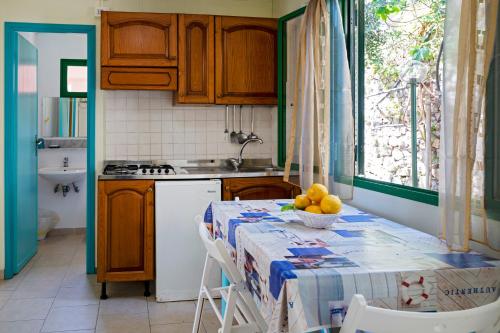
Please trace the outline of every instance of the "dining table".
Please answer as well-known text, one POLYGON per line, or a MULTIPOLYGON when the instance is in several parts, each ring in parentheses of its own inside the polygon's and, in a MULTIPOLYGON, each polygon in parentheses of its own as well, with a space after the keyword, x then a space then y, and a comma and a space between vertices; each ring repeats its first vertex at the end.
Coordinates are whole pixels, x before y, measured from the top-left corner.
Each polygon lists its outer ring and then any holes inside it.
POLYGON ((353 295, 362 293, 369 305, 403 311, 437 312, 461 310, 480 306, 495 301, 500 295, 500 260, 480 253, 450 251, 445 242, 437 237, 344 204, 334 223, 326 229, 318 229, 305 226, 295 211, 289 209, 292 200, 253 200, 249 201, 229 201, 211 202, 205 213, 205 223, 209 224, 215 238, 221 239, 246 281, 246 285, 269 327, 269 332, 307 332, 340 327, 353 295))

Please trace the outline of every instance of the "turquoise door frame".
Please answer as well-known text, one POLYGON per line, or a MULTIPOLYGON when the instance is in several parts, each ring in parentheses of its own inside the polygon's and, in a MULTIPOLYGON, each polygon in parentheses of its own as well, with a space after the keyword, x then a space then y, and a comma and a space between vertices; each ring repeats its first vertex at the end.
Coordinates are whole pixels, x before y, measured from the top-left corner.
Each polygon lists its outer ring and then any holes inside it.
POLYGON ((16 220, 17 189, 15 180, 18 172, 16 161, 17 148, 16 131, 18 119, 16 112, 17 106, 16 99, 18 92, 15 64, 17 37, 19 32, 51 33, 74 33, 87 34, 87 58, 88 74, 87 83, 88 89, 87 100, 87 187, 86 210, 86 271, 90 274, 95 273, 95 84, 96 62, 96 29, 94 25, 79 25, 5 22, 5 95, 4 116, 5 132, 4 136, 5 158, 4 184, 5 196, 5 264, 4 279, 12 278, 14 270, 13 253, 14 238, 15 236, 13 227, 16 220))

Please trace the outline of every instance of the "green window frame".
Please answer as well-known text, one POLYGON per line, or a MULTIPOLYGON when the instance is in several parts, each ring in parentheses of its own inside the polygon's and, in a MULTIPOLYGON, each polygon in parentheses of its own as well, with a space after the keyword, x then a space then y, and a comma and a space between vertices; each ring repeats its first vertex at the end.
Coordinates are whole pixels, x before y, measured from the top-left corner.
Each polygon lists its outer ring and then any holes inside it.
POLYGON ((87 98, 87 92, 69 92, 67 86, 67 72, 69 66, 76 66, 87 67, 87 59, 60 59, 60 97, 79 98, 87 98))
MULTIPOLYGON (((364 92, 365 76, 364 70, 365 48, 365 33, 364 29, 365 21, 364 0, 358 1, 350 1, 351 5, 350 10, 346 13, 350 16, 345 21, 350 22, 349 34, 353 35, 356 27, 358 44, 356 49, 354 37, 349 39, 349 47, 350 59, 356 59, 355 63, 351 62, 351 77, 356 89, 352 89, 353 93, 353 104, 357 110, 355 118, 356 134, 357 138, 355 155, 357 164, 357 174, 354 178, 354 186, 415 201, 437 206, 439 201, 438 197, 438 192, 411 186, 397 184, 368 178, 359 175, 364 174, 365 155, 364 146, 364 125, 365 121, 364 112, 364 92)), ((417 185, 418 181, 416 177, 417 162, 416 143, 417 139, 416 134, 416 88, 412 84, 411 95, 412 103, 411 117, 412 139, 412 183, 417 185)))
POLYGON ((284 167, 286 160, 286 142, 287 138, 286 127, 286 92, 287 70, 287 39, 286 26, 287 22, 304 14, 306 7, 302 7, 278 19, 278 166, 284 167))

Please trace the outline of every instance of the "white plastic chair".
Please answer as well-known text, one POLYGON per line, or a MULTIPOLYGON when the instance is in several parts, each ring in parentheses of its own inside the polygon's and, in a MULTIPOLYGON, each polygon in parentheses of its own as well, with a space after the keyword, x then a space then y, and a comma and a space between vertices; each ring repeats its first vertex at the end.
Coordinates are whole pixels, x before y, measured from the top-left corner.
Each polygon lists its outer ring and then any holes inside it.
POLYGON ((500 298, 495 302, 482 306, 466 310, 445 312, 409 312, 378 308, 367 305, 365 298, 361 295, 354 295, 341 328, 340 333, 354 333, 358 330, 367 331, 371 333, 470 333, 500 333, 500 298))
POLYGON ((251 294, 247 288, 244 279, 238 270, 227 251, 222 240, 218 239, 215 241, 203 222, 201 216, 196 216, 195 221, 198 225, 199 233, 207 252, 196 310, 194 323, 192 333, 198 333, 203 307, 205 299, 208 299, 222 327, 219 329, 219 333, 239 332, 243 333, 266 332, 267 326, 254 301, 251 294), (206 285, 210 270, 210 266, 216 263, 219 265, 229 281, 229 286, 209 289, 206 285), (224 314, 223 316, 219 310, 213 298, 213 294, 220 294, 226 303, 224 314), (237 326, 234 324, 236 319, 237 326))

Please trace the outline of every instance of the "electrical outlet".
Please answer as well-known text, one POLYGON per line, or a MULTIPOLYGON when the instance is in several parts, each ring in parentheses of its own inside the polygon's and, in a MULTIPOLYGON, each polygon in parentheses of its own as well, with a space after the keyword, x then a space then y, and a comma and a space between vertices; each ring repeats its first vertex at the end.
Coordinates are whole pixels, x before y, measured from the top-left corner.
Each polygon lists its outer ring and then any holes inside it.
POLYGON ((96 7, 95 10, 95 17, 99 17, 101 16, 101 12, 103 11, 107 11, 110 9, 107 7, 96 7))

